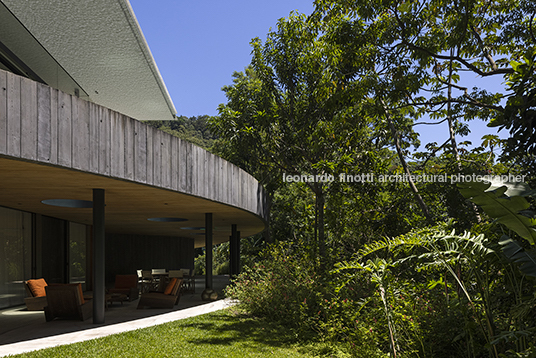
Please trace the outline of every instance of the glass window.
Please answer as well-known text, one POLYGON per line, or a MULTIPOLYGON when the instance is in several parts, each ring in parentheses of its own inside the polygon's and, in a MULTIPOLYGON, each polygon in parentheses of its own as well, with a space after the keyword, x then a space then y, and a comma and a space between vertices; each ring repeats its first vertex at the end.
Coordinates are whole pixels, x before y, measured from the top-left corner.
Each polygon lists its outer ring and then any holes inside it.
POLYGON ((0 308, 23 304, 26 296, 23 281, 31 278, 31 257, 32 217, 30 213, 23 212, 6 208, 0 207, 0 245, 2 249, 0 252, 0 308))
POLYGON ((86 226, 82 224, 70 223, 69 226, 69 246, 70 250, 69 254, 70 280, 69 278, 70 283, 82 283, 83 290, 85 289, 86 271, 86 226))

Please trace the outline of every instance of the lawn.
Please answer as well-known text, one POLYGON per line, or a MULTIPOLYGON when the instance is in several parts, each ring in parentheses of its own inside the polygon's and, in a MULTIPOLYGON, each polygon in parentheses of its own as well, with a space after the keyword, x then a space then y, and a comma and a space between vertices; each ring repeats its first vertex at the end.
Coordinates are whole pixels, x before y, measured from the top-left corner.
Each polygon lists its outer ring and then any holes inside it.
POLYGON ((292 331, 281 326, 248 316, 234 308, 229 308, 220 311, 156 326, 123 333, 83 342, 36 351, 18 355, 13 357, 66 357, 70 358, 79 357, 191 357, 196 358, 211 357, 312 357, 307 346, 297 345, 295 336, 292 331))

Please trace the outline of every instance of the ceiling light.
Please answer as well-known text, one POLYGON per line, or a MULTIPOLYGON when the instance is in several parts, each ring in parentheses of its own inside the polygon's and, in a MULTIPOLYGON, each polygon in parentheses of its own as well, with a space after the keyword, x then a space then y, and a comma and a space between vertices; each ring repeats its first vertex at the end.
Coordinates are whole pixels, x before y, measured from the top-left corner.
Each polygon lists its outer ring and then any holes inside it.
POLYGON ((148 218, 147 220, 155 222, 181 222, 186 221, 189 219, 174 217, 156 217, 152 218, 148 218))
POLYGON ((93 206, 92 201, 83 200, 69 199, 46 199, 48 200, 43 200, 41 201, 43 204, 60 207, 73 208, 92 208, 93 206))

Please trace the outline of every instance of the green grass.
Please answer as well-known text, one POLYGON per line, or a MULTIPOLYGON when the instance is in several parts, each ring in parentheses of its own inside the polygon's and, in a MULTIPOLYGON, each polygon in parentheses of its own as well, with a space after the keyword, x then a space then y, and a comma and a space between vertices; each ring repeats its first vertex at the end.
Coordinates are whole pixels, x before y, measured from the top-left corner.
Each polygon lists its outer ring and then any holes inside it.
POLYGON ((307 348, 296 343, 296 337, 291 330, 279 325, 250 317, 238 311, 234 307, 220 311, 143 329, 123 333, 83 342, 36 351, 14 356, 15 357, 66 357, 70 358, 79 357, 184 357, 200 358, 205 357, 238 357, 242 358, 253 357, 312 357, 307 348))

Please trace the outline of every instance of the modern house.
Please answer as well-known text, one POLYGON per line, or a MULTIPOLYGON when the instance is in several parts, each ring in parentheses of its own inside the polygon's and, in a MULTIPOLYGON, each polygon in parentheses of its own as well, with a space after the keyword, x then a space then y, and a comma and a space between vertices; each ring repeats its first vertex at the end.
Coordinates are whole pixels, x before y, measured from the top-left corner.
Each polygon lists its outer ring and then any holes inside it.
POLYGON ((193 268, 194 249, 231 240, 232 268, 237 269, 239 238, 257 234, 265 229, 267 217, 264 189, 252 176, 222 159, 188 142, 169 135, 144 124, 140 120, 172 120, 175 114, 175 108, 131 8, 127 0, 97 0, 84 2, 65 0, 0 0, 0 248, 0 308, 22 304, 25 296, 23 280, 43 277, 50 283, 82 282, 85 289, 94 290, 97 313, 104 309, 98 296, 104 293, 104 281, 112 283, 116 274, 135 273, 137 269, 165 268, 170 269, 193 268))

